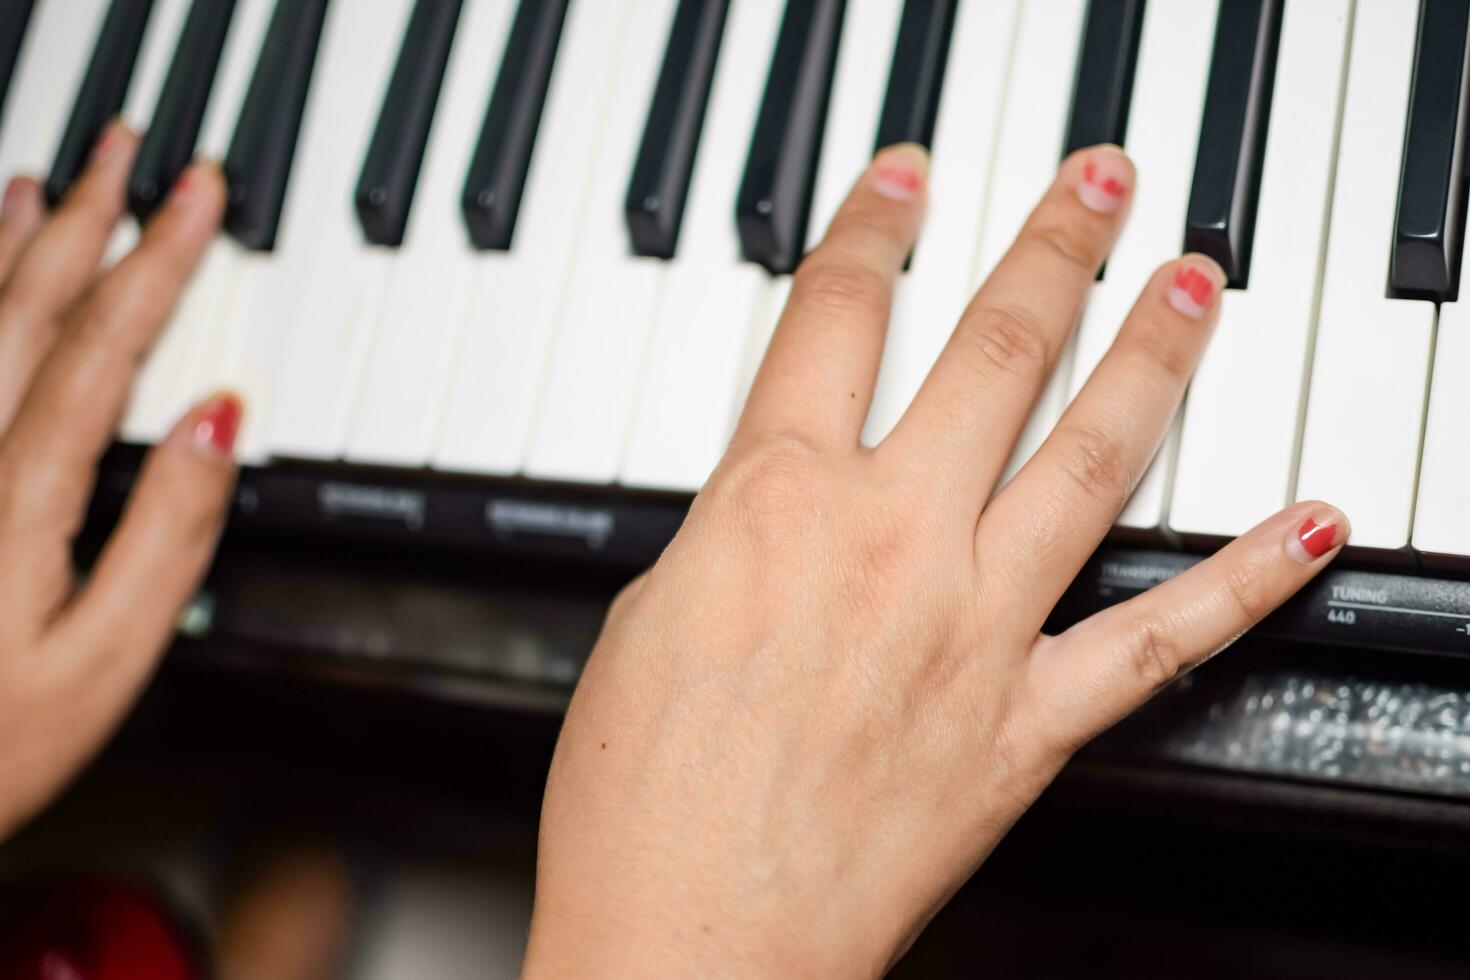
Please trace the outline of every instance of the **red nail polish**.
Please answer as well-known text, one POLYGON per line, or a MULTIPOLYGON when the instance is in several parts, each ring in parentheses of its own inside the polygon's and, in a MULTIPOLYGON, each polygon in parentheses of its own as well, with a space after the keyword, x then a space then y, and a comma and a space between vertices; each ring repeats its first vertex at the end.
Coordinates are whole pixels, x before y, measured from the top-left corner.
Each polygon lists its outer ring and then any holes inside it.
POLYGON ((232 395, 222 395, 211 402, 194 426, 193 436, 196 446, 223 455, 228 455, 232 452, 238 432, 243 411, 240 401, 232 395))
POLYGON ((1193 319, 1201 319, 1206 314, 1217 289, 1216 283, 1207 275, 1194 266, 1186 265, 1178 267, 1174 275, 1167 296, 1170 305, 1180 313, 1193 319))
POLYGON ((183 171, 173 186, 170 193, 172 198, 179 199, 188 196, 193 189, 197 187, 199 180, 195 167, 189 167, 183 171))
POLYGON ((897 200, 911 200, 921 192, 923 182, 922 178, 916 170, 901 165, 890 164, 879 167, 875 172, 873 178, 876 189, 885 196, 897 200))
POLYGON ((1119 207, 1127 192, 1127 186, 1115 176, 1105 173, 1103 169, 1114 169, 1110 164, 1108 168, 1100 167, 1096 158, 1088 160, 1084 163, 1081 182, 1076 186, 1076 193, 1084 205, 1094 211, 1101 213, 1111 213, 1119 207))
POLYGON ((1216 286, 1210 278, 1193 266, 1185 266, 1176 271, 1174 279, 1174 285, 1189 296, 1192 301, 1200 306, 1207 306, 1213 296, 1216 286))
POLYGON ((1122 197, 1126 192, 1126 187, 1120 182, 1114 178, 1105 176, 1099 174, 1095 161, 1089 160, 1084 167, 1084 181, 1088 184, 1101 190, 1111 197, 1122 197))
POLYGON ((1322 525, 1309 516, 1297 529, 1297 539, 1304 553, 1311 559, 1321 558, 1336 545, 1338 526, 1334 523, 1322 525))

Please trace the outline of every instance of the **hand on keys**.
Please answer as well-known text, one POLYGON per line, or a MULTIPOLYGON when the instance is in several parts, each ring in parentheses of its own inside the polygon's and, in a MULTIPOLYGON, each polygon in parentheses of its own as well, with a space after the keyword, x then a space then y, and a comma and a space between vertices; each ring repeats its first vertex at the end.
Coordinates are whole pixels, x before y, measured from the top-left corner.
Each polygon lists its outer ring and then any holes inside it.
POLYGON ((1038 452, 1007 485, 997 486, 1027 416, 1122 225, 1134 191, 1134 168, 1118 148, 1094 147, 1071 156, 1006 257, 972 301, 915 400, 889 436, 872 449, 859 443, 884 345, 893 286, 918 234, 926 199, 927 159, 915 146, 881 152, 856 184, 822 242, 803 262, 730 447, 662 559, 617 599, 567 715, 544 802, 537 901, 526 973, 530 976, 878 976, 893 962, 1082 744, 1232 641, 1317 574, 1348 537, 1347 519, 1320 502, 1289 506, 1188 572, 1054 636, 1040 632, 1051 609, 1117 517, 1167 431, 1216 320, 1225 277, 1211 260, 1190 254, 1158 268, 1097 369, 1038 452))
POLYGON ((224 393, 193 408, 151 454, 124 517, 84 584, 73 576, 72 545, 91 495, 98 459, 111 442, 139 362, 163 325, 217 227, 225 204, 224 180, 213 165, 196 165, 185 172, 130 254, 106 272, 98 270, 124 209, 126 186, 138 139, 119 123, 104 132, 82 177, 59 208, 47 217, 39 184, 23 177, 10 182, 0 214, 0 617, 0 840, 48 800, 102 743, 148 680, 182 607, 200 583, 223 523, 236 470, 230 452, 241 414, 239 401, 224 393))

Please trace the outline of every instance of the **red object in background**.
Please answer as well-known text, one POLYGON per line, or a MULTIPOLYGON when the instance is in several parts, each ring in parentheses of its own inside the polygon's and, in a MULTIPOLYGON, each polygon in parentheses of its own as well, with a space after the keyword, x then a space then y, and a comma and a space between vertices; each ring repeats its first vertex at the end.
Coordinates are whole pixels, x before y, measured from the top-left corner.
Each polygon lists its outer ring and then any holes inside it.
POLYGON ((132 884, 98 880, 71 880, 66 882, 21 884, 7 892, 0 905, 0 980, 202 980, 194 947, 175 916, 148 890, 132 884))

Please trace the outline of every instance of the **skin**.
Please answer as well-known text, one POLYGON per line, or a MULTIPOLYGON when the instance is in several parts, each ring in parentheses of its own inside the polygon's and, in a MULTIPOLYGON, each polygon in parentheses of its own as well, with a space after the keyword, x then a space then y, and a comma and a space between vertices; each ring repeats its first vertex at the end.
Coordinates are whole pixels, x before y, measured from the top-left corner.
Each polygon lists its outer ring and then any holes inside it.
POLYGON ((169 315, 219 223, 224 205, 224 184, 216 167, 199 164, 147 228, 136 248, 109 271, 98 273, 104 250, 123 211, 125 187, 138 139, 116 124, 102 138, 85 175, 60 209, 47 219, 39 185, 35 180, 13 180, 0 213, 0 583, 0 804, 0 840, 47 802, 104 742, 150 677, 182 606, 195 591, 213 553, 235 475, 232 460, 198 441, 198 427, 216 399, 192 409, 151 453, 122 521, 83 586, 72 568, 71 547, 91 493, 98 459, 112 439, 141 358, 169 315))
MULTIPOLYGON (((1180 576, 1053 637, 1039 632, 1049 610, 1116 518, 1165 434, 1217 318, 1221 270, 1201 255, 1167 262, 1147 284, 1112 348, 1041 450, 1005 486, 998 486, 1013 445, 1125 218, 1135 176, 1119 149, 1095 146, 1068 159, 1011 251, 965 312, 935 367, 892 434, 870 449, 858 441, 879 367, 894 283, 923 222, 928 160, 916 146, 881 152, 801 268, 729 449, 663 557, 617 598, 568 711, 546 792, 527 976, 877 976, 889 967, 1081 745, 1231 641, 1306 583, 1342 548, 1348 522, 1324 503, 1294 504, 1180 576), (1170 283, 1187 267, 1215 285, 1192 312, 1171 301, 1170 283), (1295 536, 1306 518, 1337 528, 1326 555, 1307 556, 1295 536), (1089 173, 1114 181, 1101 198, 1089 173)), ((69 201, 48 220, 33 180, 12 184, 0 221, 0 687, 0 838, 44 804, 104 740, 146 680, 211 557, 234 477, 233 463, 201 437, 200 423, 217 399, 192 410, 153 452, 122 523, 84 587, 74 578, 69 549, 137 368, 218 226, 225 192, 217 169, 199 164, 125 261, 99 275, 104 248, 119 215, 136 138, 114 126, 69 201)))
POLYGON ((1078 196, 1088 160, 1133 184, 1132 168, 1116 148, 1093 148, 1069 159, 1011 251, 971 304, 913 404, 891 435, 871 450, 858 442, 881 356, 893 285, 922 221, 924 193, 900 201, 880 191, 885 168, 926 169, 921 151, 904 146, 881 153, 801 269, 728 452, 664 556, 618 598, 572 702, 552 766, 543 809, 536 902, 526 976, 860 977, 884 973, 1081 745, 1225 645, 1304 584, 1337 552, 1303 562, 1290 549, 1305 516, 1348 527, 1340 514, 1317 502, 1291 506, 1183 575, 1054 637, 1040 634, 1044 618, 1121 510, 1166 431, 1217 316, 1221 271, 1201 255, 1169 262, 1148 283, 1113 347, 1042 449, 1005 488, 996 487, 1017 436, 1127 211, 1095 212, 1078 196), (1202 270, 1218 286, 1199 320, 1182 314, 1167 299, 1180 263, 1202 270))

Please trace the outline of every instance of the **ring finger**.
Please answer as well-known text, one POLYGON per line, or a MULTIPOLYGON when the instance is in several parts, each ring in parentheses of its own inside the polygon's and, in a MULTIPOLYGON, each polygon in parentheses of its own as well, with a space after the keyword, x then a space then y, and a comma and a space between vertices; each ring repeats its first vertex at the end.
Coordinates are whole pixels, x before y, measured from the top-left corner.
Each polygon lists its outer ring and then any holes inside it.
POLYGON ((1219 298, 1226 279, 1217 264, 1206 257, 1192 254, 1161 267, 1148 282, 1112 346, 1042 447, 983 513, 977 528, 977 552, 987 575, 1013 576, 1029 584, 1027 592, 1036 604, 1020 628, 1035 631, 1121 512, 1165 435, 1218 316, 1219 298))

